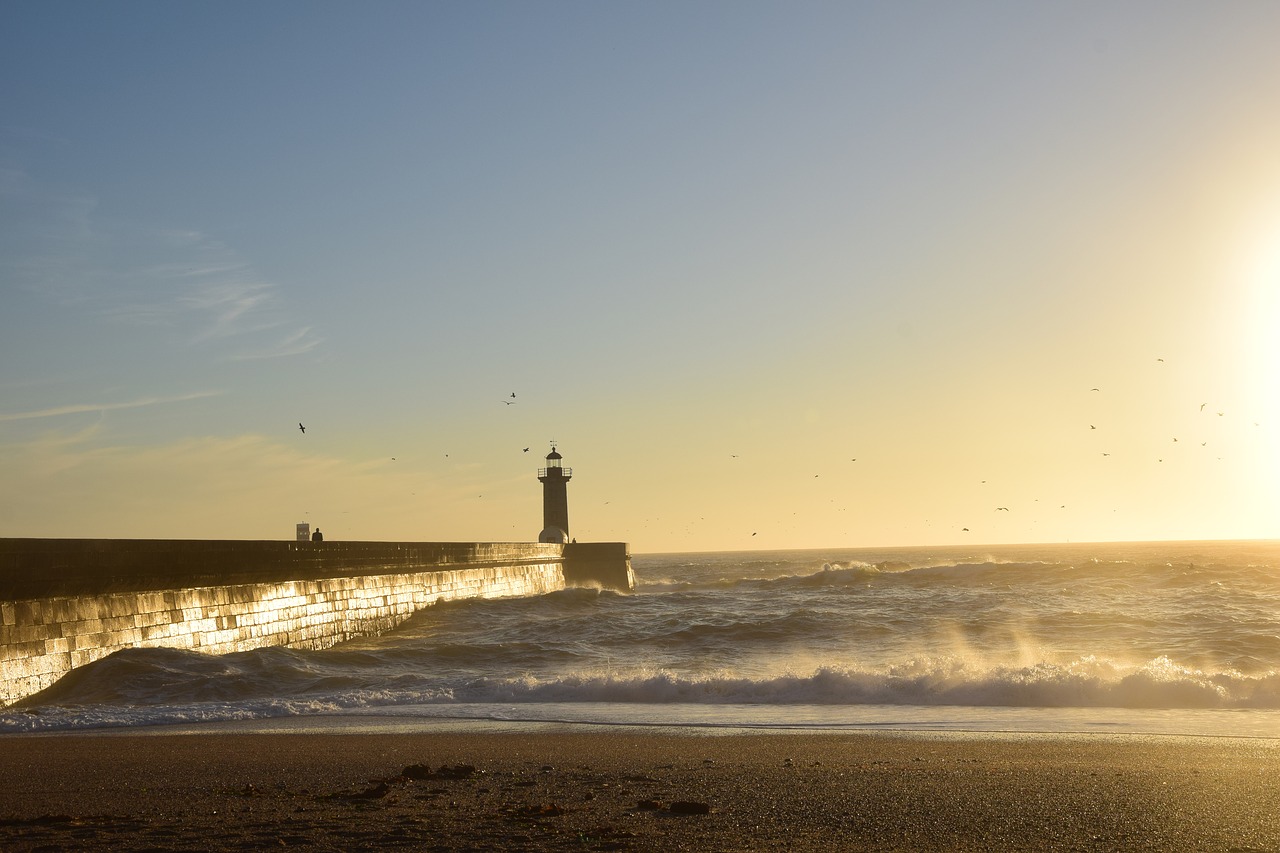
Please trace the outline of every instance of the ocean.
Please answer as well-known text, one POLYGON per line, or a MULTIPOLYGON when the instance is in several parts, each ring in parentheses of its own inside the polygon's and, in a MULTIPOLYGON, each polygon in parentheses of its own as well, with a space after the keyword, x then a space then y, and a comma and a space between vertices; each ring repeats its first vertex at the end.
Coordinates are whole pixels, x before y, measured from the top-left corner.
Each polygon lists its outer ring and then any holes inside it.
POLYGON ((46 691, 0 714, 0 732, 273 730, 416 731, 456 728, 650 726, 702 731, 881 731, 1108 733, 1280 737, 1280 541, 1093 544, 810 550, 633 555, 637 586, 633 594, 578 588, 532 598, 448 602, 430 606, 387 634, 317 651, 270 648, 219 656, 169 649, 129 649, 75 671, 46 691))

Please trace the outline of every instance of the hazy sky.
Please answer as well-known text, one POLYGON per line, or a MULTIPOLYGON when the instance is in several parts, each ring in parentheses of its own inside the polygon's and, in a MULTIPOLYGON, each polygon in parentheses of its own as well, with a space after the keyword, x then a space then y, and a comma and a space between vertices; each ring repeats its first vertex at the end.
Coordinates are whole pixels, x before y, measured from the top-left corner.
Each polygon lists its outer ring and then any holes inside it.
POLYGON ((0 536, 286 538, 305 520, 335 539, 530 540, 542 526, 538 469, 554 438, 570 467, 570 533, 582 540, 628 540, 636 551, 1280 536, 1280 4, 1272 2, 855 3, 657 2, 6 2, 0 21, 0 536))

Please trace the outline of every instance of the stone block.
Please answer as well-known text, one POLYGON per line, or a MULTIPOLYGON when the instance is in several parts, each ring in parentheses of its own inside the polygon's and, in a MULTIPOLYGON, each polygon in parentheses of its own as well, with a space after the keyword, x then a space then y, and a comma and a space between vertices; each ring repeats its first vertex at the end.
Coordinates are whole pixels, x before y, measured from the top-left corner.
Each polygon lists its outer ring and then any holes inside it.
POLYGON ((130 647, 134 646, 141 642, 142 637, 141 630, 132 627, 128 628, 109 632, 109 639, 108 644, 114 648, 130 647))
POLYGON ((21 678, 25 678, 30 669, 29 659, 23 658, 0 657, 0 687, 21 678))
POLYGON ((15 625, 19 626, 28 625, 43 624, 44 620, 42 602, 38 600, 26 600, 14 602, 15 625))
POLYGON ((53 636, 49 625, 39 624, 20 625, 15 628, 13 634, 13 642, 16 647, 21 648, 31 643, 40 643, 43 649, 43 642, 53 636))
POLYGON ((101 622, 104 630, 113 632, 136 628, 134 616, 115 616, 102 619, 101 622))

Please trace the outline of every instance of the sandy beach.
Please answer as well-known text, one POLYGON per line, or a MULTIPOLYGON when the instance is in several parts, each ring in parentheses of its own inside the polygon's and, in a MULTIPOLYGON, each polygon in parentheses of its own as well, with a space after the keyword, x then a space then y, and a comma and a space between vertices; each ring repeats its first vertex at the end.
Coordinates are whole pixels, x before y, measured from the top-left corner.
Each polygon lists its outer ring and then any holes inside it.
POLYGON ((771 735, 693 736, 630 731, 568 733, 91 735, 0 737, 0 848, 7 850, 92 849, 130 850, 373 849, 440 850, 1190 850, 1280 850, 1280 741, 1091 736, 771 735))

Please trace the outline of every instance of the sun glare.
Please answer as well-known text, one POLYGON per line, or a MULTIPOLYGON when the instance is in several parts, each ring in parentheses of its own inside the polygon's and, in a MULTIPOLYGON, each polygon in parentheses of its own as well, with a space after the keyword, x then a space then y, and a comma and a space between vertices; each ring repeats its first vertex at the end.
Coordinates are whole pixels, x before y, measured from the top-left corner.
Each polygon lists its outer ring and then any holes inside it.
POLYGON ((1246 413, 1255 436, 1255 469, 1263 474, 1259 481, 1270 494, 1257 496, 1264 500, 1274 500, 1274 484, 1280 476, 1280 349, 1280 209, 1268 216, 1253 243, 1245 271, 1245 317, 1241 327, 1246 339, 1242 342, 1245 370, 1242 378, 1244 391, 1253 411, 1246 413))
POLYGON ((1280 375, 1280 214, 1276 214, 1270 222, 1265 239, 1259 241, 1248 275, 1247 286, 1249 297, 1247 305, 1250 345, 1255 383, 1251 383, 1259 399, 1272 409, 1266 414, 1273 415, 1277 404, 1277 380, 1280 375))

